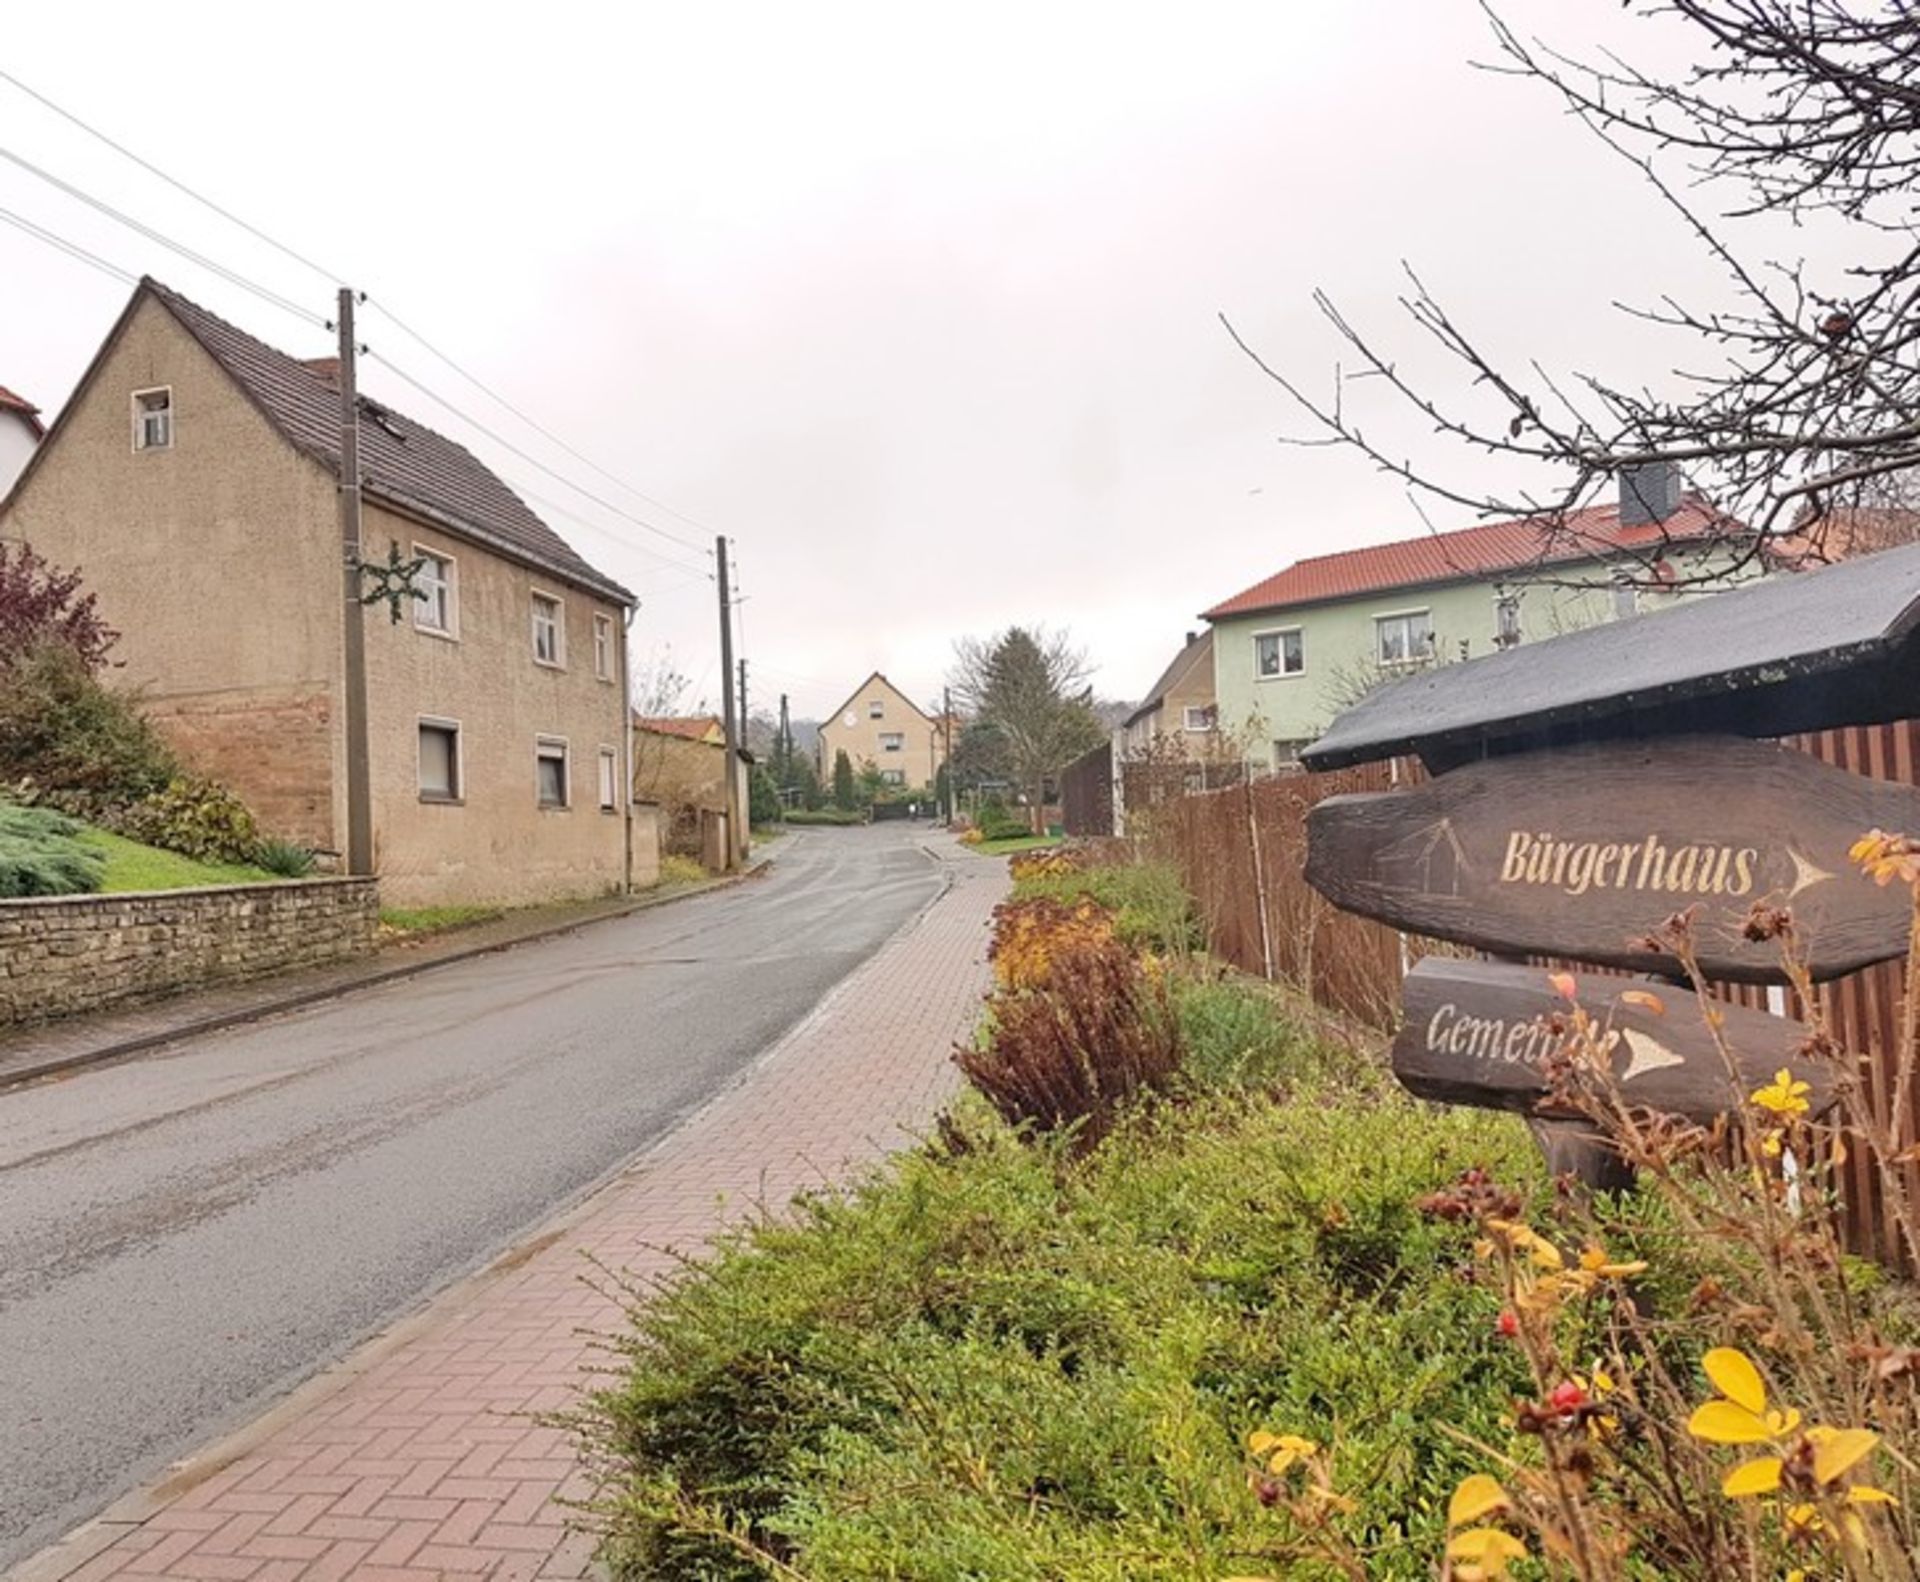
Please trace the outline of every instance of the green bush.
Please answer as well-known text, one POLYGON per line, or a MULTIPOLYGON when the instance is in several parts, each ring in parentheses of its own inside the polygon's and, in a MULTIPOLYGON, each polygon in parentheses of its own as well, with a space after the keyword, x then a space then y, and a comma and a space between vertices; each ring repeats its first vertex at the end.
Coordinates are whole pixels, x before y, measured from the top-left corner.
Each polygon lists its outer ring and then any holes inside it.
POLYGON ((842 809, 834 807, 824 807, 817 809, 789 809, 785 815, 785 822, 796 825, 818 825, 847 826, 860 825, 869 821, 864 811, 842 809))
POLYGON ((0 803, 0 898, 82 894, 98 889, 106 864, 105 853, 82 842, 83 828, 78 822, 52 810, 0 803))
POLYGON ((140 713, 133 698, 102 685, 72 648, 51 643, 31 650, 0 670, 0 782, 16 784, 29 798, 84 817, 162 791, 181 771, 176 757, 140 713))
POLYGON ((1023 811, 1009 808, 998 800, 991 800, 982 804, 974 816, 974 823, 980 830, 984 839, 992 841, 1033 834, 1031 822, 1023 811))
POLYGON ((1116 913, 1116 930, 1127 943, 1163 954, 1188 954, 1204 947, 1204 931, 1175 868, 1165 863, 1096 864, 1070 873, 1022 878, 1015 886, 1016 898, 1046 897, 1067 902, 1085 895, 1116 913))
POLYGON ((315 855, 312 850, 298 843, 275 837, 269 837, 259 841, 255 848, 252 860, 257 866, 281 877, 294 879, 308 877, 315 868, 315 855))
POLYGON ((115 831, 135 840, 201 860, 241 863, 252 861, 261 844, 252 814, 236 796, 220 784, 200 776, 178 776, 161 789, 114 813, 107 821, 115 831))
POLYGON ((944 1148, 903 1157, 849 1197, 815 1197, 792 1222, 757 1223, 636 1313, 620 1383, 596 1396, 581 1423, 593 1455, 615 1475, 605 1553, 621 1577, 743 1579, 767 1574, 739 1548, 742 1534, 818 1582, 908 1576, 919 1582, 1181 1579, 1250 1573, 1310 1576, 1260 1559, 1279 1531, 1245 1487, 1241 1443, 1254 1427, 1298 1432, 1336 1446, 1335 1479, 1357 1497, 1376 1577, 1427 1578, 1441 1546, 1447 1492, 1482 1461, 1454 1432, 1504 1443, 1509 1402, 1529 1384, 1521 1357, 1493 1332, 1494 1297, 1466 1279, 1468 1232, 1421 1218, 1413 1201, 1476 1163, 1539 1189, 1539 1159, 1518 1122, 1469 1111, 1436 1112, 1384 1093, 1357 1099, 1331 1090, 1281 1102, 1226 1093, 1143 1110, 1077 1167, 969 1111, 944 1148))

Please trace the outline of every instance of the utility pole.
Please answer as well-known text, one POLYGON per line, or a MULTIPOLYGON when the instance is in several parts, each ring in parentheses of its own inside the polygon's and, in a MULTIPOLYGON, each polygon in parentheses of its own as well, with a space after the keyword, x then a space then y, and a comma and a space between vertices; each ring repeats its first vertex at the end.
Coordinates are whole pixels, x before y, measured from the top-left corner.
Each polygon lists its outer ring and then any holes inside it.
POLYGON ((791 779, 792 743, 788 695, 783 693, 780 697, 779 750, 779 772, 782 791, 786 790, 791 779))
POLYGON ((743 656, 738 661, 738 684, 739 688, 738 715, 743 743, 750 737, 747 676, 748 668, 747 659, 743 656))
POLYGON ((717 535, 715 545, 719 606, 724 735, 727 760, 724 778, 724 801, 727 823, 727 844, 725 867, 729 872, 737 866, 745 844, 741 838, 737 772, 739 743, 733 687, 730 683, 734 668, 731 622, 731 603, 727 543, 724 535, 717 535))
POLYGON ((364 620, 361 580, 361 478, 358 440, 354 290, 342 286, 338 296, 339 382, 341 396, 339 493, 343 563, 344 619, 344 684, 341 702, 345 738, 347 825, 346 858, 349 875, 364 876, 374 873, 364 620))
POLYGON ((943 688, 942 726, 945 739, 946 797, 946 822, 951 826, 955 815, 955 799, 956 791, 953 755, 951 691, 950 685, 943 688))

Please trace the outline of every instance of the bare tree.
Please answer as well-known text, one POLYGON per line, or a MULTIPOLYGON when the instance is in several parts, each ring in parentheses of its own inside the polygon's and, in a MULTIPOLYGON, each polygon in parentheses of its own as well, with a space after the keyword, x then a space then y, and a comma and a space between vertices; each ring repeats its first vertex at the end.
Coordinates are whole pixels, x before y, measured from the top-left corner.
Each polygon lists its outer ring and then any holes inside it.
MULTIPOLYGON (((632 686, 633 710, 640 720, 674 719, 682 708, 690 683, 688 677, 674 667, 670 651, 663 648, 635 667, 632 686)), ((632 752, 634 783, 632 795, 640 801, 659 801, 669 749, 661 735, 644 730, 634 732, 632 752)))
MULTIPOLYGON (((1576 512, 1643 467, 1678 464, 1703 483, 1724 514, 1719 525, 1748 554, 1819 555, 1834 511, 1865 502, 1882 481, 1920 466, 1920 0, 1635 0, 1639 14, 1677 16, 1698 30, 1702 61, 1672 82, 1615 59, 1585 63, 1517 35, 1489 11, 1499 56, 1491 69, 1547 84, 1604 144, 1639 170, 1724 273, 1730 295, 1723 305, 1690 307, 1670 299, 1625 311, 1674 331, 1684 347, 1671 395, 1499 360, 1409 272, 1400 307, 1457 365, 1474 396, 1425 388, 1323 291, 1315 301, 1348 350, 1326 396, 1270 365, 1227 324, 1236 341, 1293 399, 1312 424, 1300 443, 1349 445, 1418 492, 1486 514, 1537 518, 1544 560, 1587 551, 1576 512), (1357 380, 1385 389, 1434 429, 1482 457, 1530 463, 1558 480, 1551 487, 1502 495, 1412 464, 1351 408, 1357 380), (1746 257, 1739 222, 1762 215, 1840 227, 1853 264, 1818 280, 1806 265, 1746 257), (1718 214, 1702 207, 1710 194, 1728 199, 1718 214), (1478 416, 1489 392, 1498 418, 1478 416)), ((1648 572, 1670 547, 1662 542, 1644 555, 1648 572)))

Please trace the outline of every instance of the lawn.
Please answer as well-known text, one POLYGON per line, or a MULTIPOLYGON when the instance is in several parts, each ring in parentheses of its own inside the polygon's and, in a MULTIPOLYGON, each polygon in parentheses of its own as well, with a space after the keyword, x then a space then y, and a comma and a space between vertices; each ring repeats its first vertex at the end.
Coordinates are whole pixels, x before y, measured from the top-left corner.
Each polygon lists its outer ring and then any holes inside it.
POLYGON ((982 856, 996 856, 1014 854, 1053 847, 1060 843, 1061 836, 1023 834, 982 841, 969 849, 982 856))
POLYGON ((106 863, 99 889, 101 894, 225 885, 279 882, 279 876, 250 865, 204 862, 145 845, 101 829, 89 829, 79 837, 81 844, 105 853, 106 863))
POLYGON ((505 908, 495 905, 473 904, 452 904, 414 908, 383 908, 380 914, 380 923, 383 928, 399 934, 412 935, 433 933, 490 922, 505 915, 505 908))

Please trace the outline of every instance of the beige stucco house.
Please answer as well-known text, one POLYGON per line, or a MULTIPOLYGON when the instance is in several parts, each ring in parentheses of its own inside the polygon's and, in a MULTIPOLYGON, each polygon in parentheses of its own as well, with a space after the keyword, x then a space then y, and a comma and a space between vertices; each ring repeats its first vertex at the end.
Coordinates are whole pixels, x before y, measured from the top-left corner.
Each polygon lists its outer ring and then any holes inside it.
MULTIPOLYGON (((664 850, 698 858, 714 868, 725 867, 724 829, 727 801, 724 768, 727 757, 725 732, 721 720, 711 716, 634 717, 632 743, 633 795, 636 802, 659 807, 664 850)), ((739 750, 734 757, 735 793, 741 810, 749 808, 751 755, 739 750)))
POLYGON ((1214 686, 1212 630, 1197 633, 1187 632, 1180 650, 1153 685, 1144 701, 1124 720, 1120 732, 1120 745, 1126 757, 1136 758, 1167 750, 1184 757, 1211 756, 1220 737, 1214 686))
MULTIPOLYGON (((150 715, 191 762, 241 794, 268 830, 335 854, 345 847, 344 619, 337 478, 340 398, 333 360, 297 361, 150 280, 142 281, 45 440, 0 507, 0 534, 27 541, 54 562, 79 568, 120 637, 117 679, 144 691, 150 715)), ((658 858, 650 837, 630 844, 626 721, 627 627, 633 596, 583 559, 467 449, 364 397, 360 405, 364 561, 422 560, 418 592, 394 620, 385 604, 364 610, 372 831, 385 904, 537 901, 652 882, 658 858)))
POLYGON ((817 751, 821 780, 830 781, 837 753, 844 750, 857 774, 868 762, 878 769, 888 784, 903 787, 932 786, 946 755, 946 743, 939 723, 922 710, 878 671, 869 676, 820 726, 817 751))
POLYGON ((5 386, 0 385, 0 494, 4 494, 25 467, 44 435, 38 408, 5 386))

